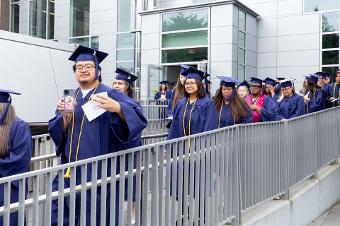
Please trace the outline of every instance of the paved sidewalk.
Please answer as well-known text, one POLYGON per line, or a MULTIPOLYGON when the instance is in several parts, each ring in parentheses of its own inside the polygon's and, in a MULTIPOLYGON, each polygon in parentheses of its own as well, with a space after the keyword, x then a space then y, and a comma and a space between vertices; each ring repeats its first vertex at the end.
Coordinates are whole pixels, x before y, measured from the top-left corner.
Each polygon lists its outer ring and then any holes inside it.
POLYGON ((340 203, 338 203, 329 211, 328 211, 313 222, 306 226, 340 226, 340 203))

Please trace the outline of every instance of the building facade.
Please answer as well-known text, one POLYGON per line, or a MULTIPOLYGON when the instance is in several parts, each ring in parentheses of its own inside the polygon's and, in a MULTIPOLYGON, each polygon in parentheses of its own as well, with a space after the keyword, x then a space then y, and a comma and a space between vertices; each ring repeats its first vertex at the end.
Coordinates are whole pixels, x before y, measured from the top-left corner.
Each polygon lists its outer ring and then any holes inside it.
POLYGON ((175 81, 181 63, 192 65, 208 72, 211 76, 213 83, 213 91, 219 85, 215 75, 229 75, 241 80, 256 76, 261 78, 282 76, 297 79, 296 83, 300 88, 304 75, 321 70, 333 73, 339 66, 340 0, 171 0, 57 0, 2 0, 0 7, 0 29, 65 43, 76 43, 100 49, 109 53, 109 57, 103 63, 103 79, 106 84, 112 84, 115 67, 122 67, 140 76, 136 88, 141 98, 152 98, 160 80, 165 79, 175 81))

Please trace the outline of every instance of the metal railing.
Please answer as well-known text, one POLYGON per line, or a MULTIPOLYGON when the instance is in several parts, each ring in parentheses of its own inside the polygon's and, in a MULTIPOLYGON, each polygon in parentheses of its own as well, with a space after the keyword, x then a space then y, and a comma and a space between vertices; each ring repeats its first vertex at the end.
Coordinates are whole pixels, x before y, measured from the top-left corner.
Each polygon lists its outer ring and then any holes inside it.
POLYGON ((165 119, 169 116, 167 116, 168 112, 168 102, 166 101, 147 100, 140 100, 139 102, 141 105, 143 109, 143 114, 148 120, 153 119, 165 119))
POLYGON ((4 216, 4 226, 7 226, 12 212, 18 212, 20 224, 24 222, 25 216, 29 226, 50 225, 51 219, 58 219, 60 224, 64 213, 63 209, 67 205, 71 223, 73 222, 75 210, 79 210, 80 224, 89 221, 96 223, 108 221, 113 225, 132 225, 133 206, 135 206, 135 225, 220 225, 232 221, 234 225, 241 222, 241 212, 280 195, 289 199, 289 190, 309 177, 316 174, 319 169, 337 159, 340 153, 338 137, 340 126, 340 107, 284 121, 232 126, 187 137, 158 143, 71 163, 4 178, 0 178, 0 185, 4 186, 5 207, 0 207, 0 216, 4 216), (10 201, 11 183, 17 183, 19 191, 24 191, 26 180, 32 180, 32 194, 26 199, 21 192, 18 200, 10 201), (52 202, 58 204, 58 218, 51 217, 52 202), (65 180, 63 176, 67 167, 71 167, 71 178, 65 180), (52 192, 52 182, 57 179, 62 183, 52 192), (86 200, 93 200, 90 209, 86 200), (45 181, 43 186, 39 188, 41 180, 45 181))

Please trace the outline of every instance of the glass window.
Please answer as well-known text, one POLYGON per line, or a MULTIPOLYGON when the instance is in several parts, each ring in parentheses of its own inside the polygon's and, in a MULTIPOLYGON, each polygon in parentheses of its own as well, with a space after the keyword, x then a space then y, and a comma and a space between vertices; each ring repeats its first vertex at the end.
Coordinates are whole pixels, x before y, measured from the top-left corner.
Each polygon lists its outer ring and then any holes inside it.
POLYGON ((117 18, 118 22, 117 24, 117 28, 118 32, 126 32, 131 30, 131 22, 132 14, 131 16, 132 10, 132 0, 118 0, 117 5, 118 8, 117 13, 118 13, 117 18))
POLYGON ((167 13, 163 15, 162 24, 162 31, 164 32, 182 30, 206 28, 208 27, 208 10, 206 9, 199 9, 201 10, 196 10, 184 11, 172 13, 167 13))
POLYGON ((99 37, 98 36, 95 36, 91 37, 91 43, 90 47, 97 50, 99 49, 99 37))
POLYGON ((117 61, 133 61, 134 59, 134 49, 129 49, 125 50, 118 50, 116 51, 116 55, 117 61))
POLYGON ((238 49, 238 63, 241 64, 245 64, 245 49, 239 48, 238 49))
POLYGON ((135 36, 133 33, 120 33, 122 34, 117 34, 117 49, 126 48, 134 48, 135 36))
POLYGON ((340 1, 338 0, 305 0, 304 3, 304 11, 307 12, 325 11, 330 10, 336 9, 340 9, 340 1))
POLYGON ((46 39, 46 22, 47 14, 46 16, 47 9, 46 0, 31 0, 29 3, 30 12, 29 15, 30 27, 30 31, 29 31, 31 36, 42 38, 46 39))
POLYGON ((162 48, 181 47, 198 46, 203 45, 207 45, 208 43, 208 31, 203 31, 185 32, 179 33, 163 34, 162 37, 162 48))
POLYGON ((324 13, 322 16, 322 31, 325 32, 334 32, 339 31, 340 17, 340 12, 331 12, 329 13, 324 13))
POLYGON ((322 37, 322 47, 323 49, 330 48, 338 48, 339 46, 339 34, 324 34, 322 37))
POLYGON ((323 51, 322 54, 322 64, 324 65, 335 64, 339 64, 339 51, 337 50, 333 50, 335 51, 323 51))
POLYGON ((208 49, 207 47, 204 47, 200 48, 193 48, 185 49, 167 50, 163 50, 162 53, 162 63, 167 63, 186 62, 195 62, 205 60, 208 58, 208 49))
POLYGON ((72 43, 82 45, 87 47, 91 47, 89 45, 89 37, 83 37, 79 38, 74 38, 70 39, 70 43, 72 43))
POLYGON ((55 1, 53 0, 49 0, 49 15, 48 24, 49 22, 48 31, 48 39, 54 39, 54 24, 55 20, 54 22, 55 10, 55 1))
POLYGON ((89 0, 72 0, 71 3, 71 35, 72 37, 83 36, 89 35, 89 27, 90 15, 89 8, 90 4, 89 0))
POLYGON ((116 65, 117 69, 118 67, 124 69, 129 72, 132 73, 134 72, 134 63, 132 62, 118 62, 116 65))
POLYGON ((245 33, 240 31, 239 33, 239 37, 237 38, 239 38, 238 43, 239 47, 245 48, 246 46, 246 35, 245 33))
POLYGON ((20 1, 18 0, 11 0, 10 7, 10 26, 10 31, 12 32, 19 33, 19 21, 20 5, 20 1))
POLYGON ((246 31, 246 13, 240 10, 239 11, 239 30, 244 31, 246 31))
POLYGON ((243 65, 238 65, 238 80, 243 81, 241 80, 245 80, 245 66, 243 65))

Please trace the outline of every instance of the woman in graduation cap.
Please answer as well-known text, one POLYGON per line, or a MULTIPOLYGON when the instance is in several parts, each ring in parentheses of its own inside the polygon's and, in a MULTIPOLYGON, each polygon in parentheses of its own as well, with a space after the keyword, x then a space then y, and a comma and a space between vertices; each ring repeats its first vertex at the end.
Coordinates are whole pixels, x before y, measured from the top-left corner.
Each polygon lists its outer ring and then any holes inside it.
POLYGON ((253 111, 253 122, 259 122, 272 121, 281 120, 282 118, 279 111, 277 104, 273 99, 273 98, 263 95, 262 90, 263 88, 261 79, 256 78, 252 77, 250 83, 251 81, 250 88, 250 94, 246 99, 246 101, 250 107, 253 111))
MULTIPOLYGON (((0 90, 0 178, 22 173, 28 172, 30 164, 32 152, 32 142, 31 133, 28 125, 16 115, 13 105, 11 103, 11 94, 19 95, 19 93, 6 90, 0 90)), ((19 181, 12 181, 10 188, 10 203, 16 203, 19 199, 19 181)), ((18 212, 14 212, 10 214, 10 226, 18 226, 18 212)), ((4 185, 0 184, 0 207, 4 206, 4 199, 5 195, 4 190, 4 185)), ((0 216, 0 225, 4 225, 3 216, 0 216)), ((25 198, 27 194, 27 189, 25 192, 25 198)))
POLYGON ((277 82, 273 79, 268 77, 266 78, 265 78, 263 82, 264 82, 265 86, 264 88, 265 90, 265 95, 269 97, 272 97, 273 99, 274 100, 278 102, 278 101, 280 97, 280 95, 279 95, 275 92, 275 88, 277 84, 277 82))
POLYGON ((281 90, 283 95, 283 99, 278 103, 280 112, 284 120, 285 119, 289 119, 300 116, 305 114, 305 107, 304 98, 301 96, 295 93, 293 82, 289 80, 285 81, 281 81, 281 90))
POLYGON ((213 101, 206 97, 204 88, 202 80, 204 79, 204 72, 198 70, 191 67, 183 72, 183 75, 187 77, 184 84, 185 88, 184 92, 185 98, 181 99, 176 105, 174 109, 173 120, 168 135, 168 139, 172 139, 195 134, 215 129, 217 128, 217 113, 216 108, 213 101))
MULTIPOLYGON (((147 124, 146 120, 135 101, 123 93, 98 82, 98 65, 108 54, 81 46, 79 46, 71 56, 69 60, 76 62, 76 76, 79 86, 76 90, 75 99, 76 104, 73 112, 67 114, 64 110, 64 103, 59 101, 55 117, 49 121, 49 132, 56 146, 56 154, 61 157, 61 163, 63 164, 115 152, 129 148, 139 142, 138 137, 147 124), (89 102, 90 98, 100 107, 107 111, 93 120, 89 120, 82 108, 85 104, 89 102), (103 95, 106 92, 107 96, 103 95)), ((52 225, 58 225, 58 200, 53 200, 52 205, 52 225)), ((80 194, 77 193, 75 215, 75 225, 80 225, 80 194)), ((86 213, 90 213, 94 203, 91 203, 91 192, 86 192, 86 213)), ((69 223, 69 204, 65 201, 63 214, 65 225, 69 223)), ((71 170, 67 168, 63 179, 65 187, 70 187, 71 170)), ((97 202, 96 215, 95 213, 97 225, 99 225, 101 212, 100 203, 97 202)), ((59 181, 60 177, 56 177, 53 182, 52 186, 54 191, 58 190, 59 181)), ((81 184, 81 171, 77 167, 76 176, 76 184, 81 184)), ((91 181, 92 166, 87 166, 87 181, 91 181)), ((106 212, 106 216, 110 216, 110 208, 107 204, 106 212)), ((85 225, 90 226, 91 220, 87 219, 85 225)), ((100 201, 100 192, 97 192, 97 201, 100 201)), ((98 164, 98 172, 101 172, 101 164, 98 164)), ((110 193, 108 189, 106 197, 110 198, 110 193)), ((109 217, 107 217, 106 221, 108 226, 109 217)), ((116 197, 116 203, 118 203, 118 197, 116 197)))
POLYGON ((250 85, 249 84, 245 79, 244 81, 240 83, 237 87, 237 91, 240 97, 244 99, 246 99, 249 94, 250 85))
POLYGON ((134 75, 121 68, 117 68, 115 72, 116 74, 115 80, 113 83, 113 89, 115 89, 119 90, 124 93, 131 98, 133 98, 133 94, 132 83, 137 80, 137 77, 134 75))
POLYGON ((306 113, 311 113, 326 109, 326 100, 322 88, 317 85, 319 78, 317 75, 312 74, 306 77, 308 81, 307 85, 307 89, 309 90, 308 96, 307 94, 304 98, 306 105, 306 113))
POLYGON ((326 91, 327 96, 328 96, 332 106, 339 106, 340 104, 340 69, 338 69, 335 76, 335 82, 328 85, 326 91))
POLYGON ((155 95, 154 99, 158 101, 163 101, 161 102, 169 101, 171 97, 170 94, 171 96, 171 90, 169 90, 168 85, 169 87, 169 82, 167 81, 161 81, 160 84, 159 90, 155 95))
POLYGON ((248 105, 243 98, 241 98, 237 92, 236 87, 236 82, 238 81, 233 78, 222 76, 217 76, 217 78, 221 79, 220 87, 217 92, 217 94, 214 98, 214 100, 218 113, 219 111, 218 122, 218 128, 229 126, 242 123, 252 123, 252 112, 248 105))

